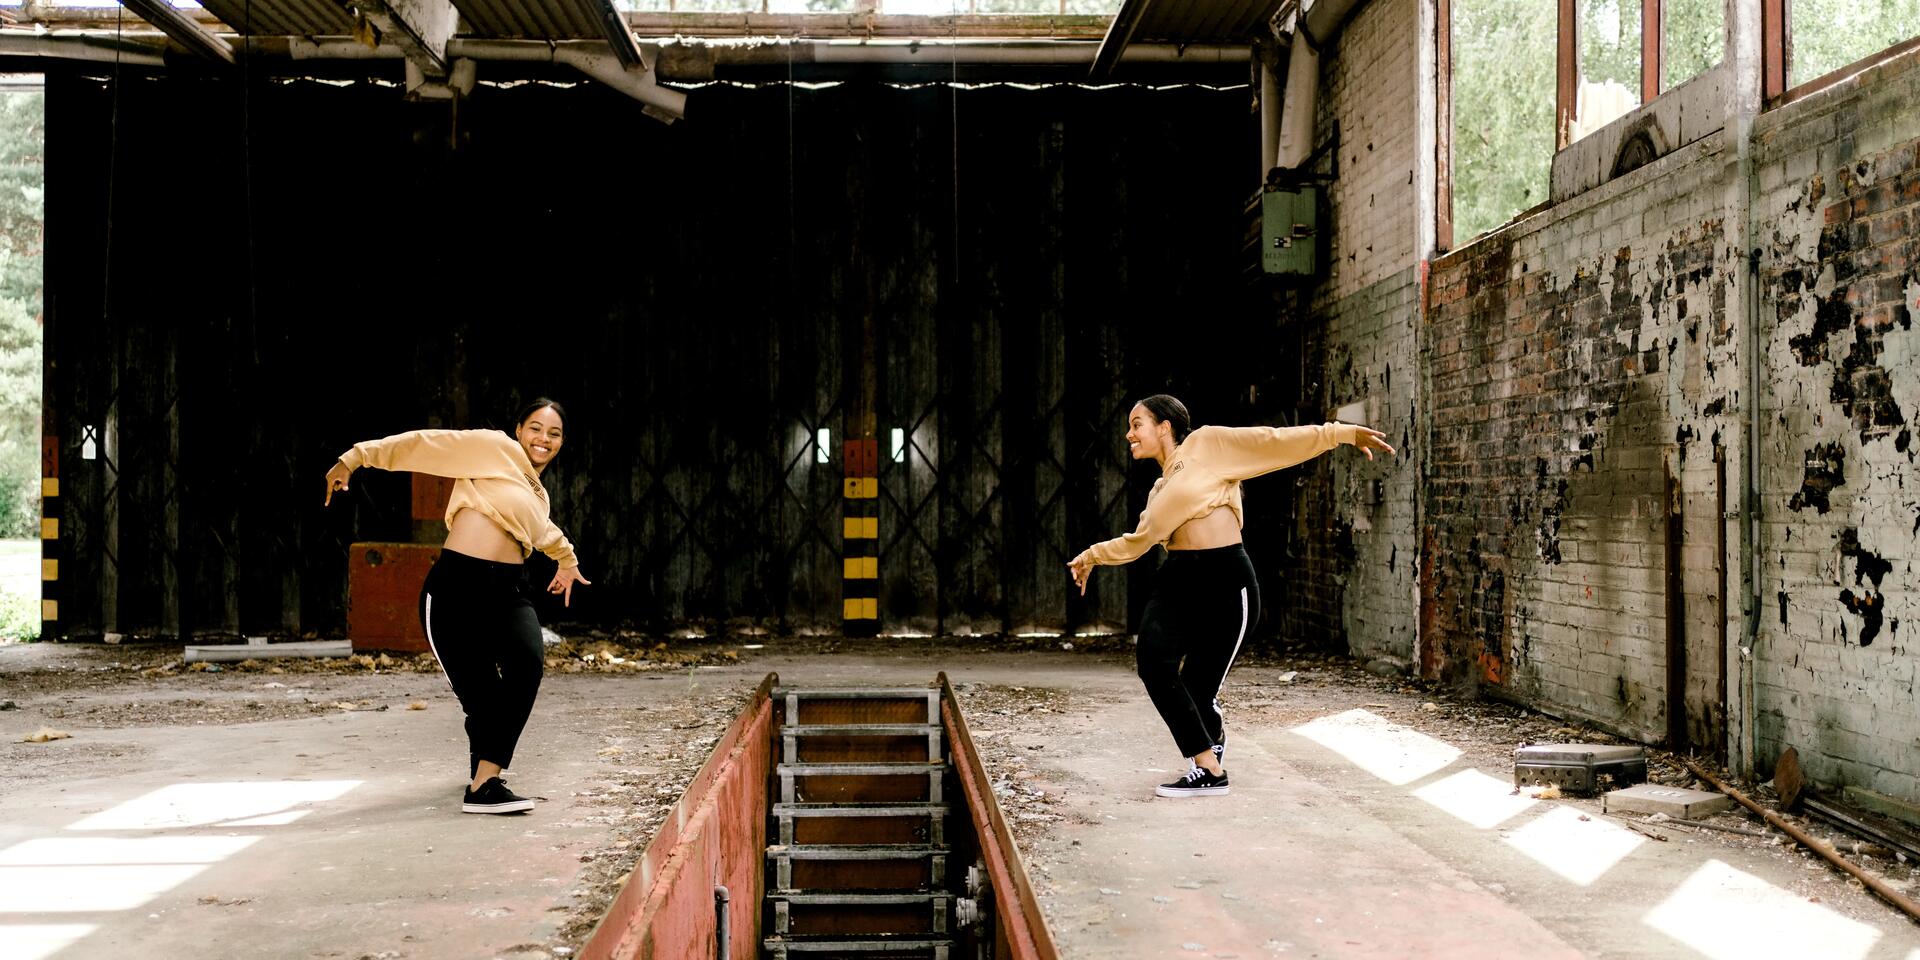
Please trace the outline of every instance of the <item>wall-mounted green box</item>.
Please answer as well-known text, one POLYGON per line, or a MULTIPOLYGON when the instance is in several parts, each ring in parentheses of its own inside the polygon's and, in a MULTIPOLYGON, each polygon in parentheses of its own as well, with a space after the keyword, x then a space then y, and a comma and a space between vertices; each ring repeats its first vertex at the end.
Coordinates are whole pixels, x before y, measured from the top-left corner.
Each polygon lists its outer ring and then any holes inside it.
POLYGON ((1324 258, 1322 252, 1322 235, 1319 229, 1321 188, 1311 184, 1269 184, 1262 194, 1262 267, 1265 274, 1277 276, 1307 278, 1317 277, 1324 258))

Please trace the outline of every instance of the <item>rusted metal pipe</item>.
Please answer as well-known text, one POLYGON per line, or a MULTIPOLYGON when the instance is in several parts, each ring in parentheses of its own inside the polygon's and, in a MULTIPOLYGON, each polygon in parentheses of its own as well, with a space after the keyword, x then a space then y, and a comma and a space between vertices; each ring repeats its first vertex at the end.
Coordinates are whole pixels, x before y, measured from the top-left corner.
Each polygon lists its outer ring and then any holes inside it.
POLYGON ((1692 761, 1683 759, 1685 766, 1695 775, 1763 818, 1766 822, 1785 833, 1832 864, 1861 882, 1870 890, 1908 915, 1911 919, 1920 920, 1920 906, 1895 890, 1880 879, 1869 874, 1842 858, 1828 845, 1810 836, 1777 814, 1758 805, 1743 794, 1725 784, 1692 761))
POLYGON ((731 957, 730 942, 731 938, 730 925, 730 893, 725 885, 714 885, 714 895, 716 918, 716 937, 715 954, 716 960, 727 960, 731 957))
POLYGON ((1664 566, 1666 657, 1666 706, 1667 746, 1676 753, 1685 752, 1689 744, 1686 703, 1687 661, 1683 561, 1684 517, 1681 492, 1672 460, 1667 460, 1665 472, 1665 521, 1664 566))
POLYGON ((1714 450, 1716 504, 1714 513, 1716 534, 1715 566, 1717 579, 1716 606, 1718 665, 1716 692, 1715 756, 1727 761, 1731 755, 1728 689, 1729 653, 1727 625, 1728 604, 1727 600, 1728 580, 1727 548, 1726 448, 1716 443, 1714 450))

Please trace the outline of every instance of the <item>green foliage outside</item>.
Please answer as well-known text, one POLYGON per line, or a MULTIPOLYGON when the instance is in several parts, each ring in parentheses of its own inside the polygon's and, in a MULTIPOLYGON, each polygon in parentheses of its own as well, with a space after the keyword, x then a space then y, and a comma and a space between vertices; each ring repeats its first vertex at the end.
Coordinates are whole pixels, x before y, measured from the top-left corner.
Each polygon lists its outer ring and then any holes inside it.
POLYGON ((1795 0, 1791 3, 1789 86, 1802 84, 1920 34, 1920 0, 1795 0))
MULTIPOLYGON (((1456 247, 1546 199, 1553 146, 1557 5, 1539 0, 1455 0, 1453 5, 1454 233, 1456 247)), ((1920 0, 1792 0, 1790 84, 1801 84, 1920 34, 1920 0)), ((1580 0, 1579 58, 1584 82, 1616 81, 1638 98, 1640 67, 1640 0, 1580 0)), ((1666 0, 1662 90, 1671 89, 1720 63, 1724 49, 1724 0, 1666 0)))
POLYGON ((1516 214, 1545 200, 1554 141, 1557 5, 1539 0, 1455 0, 1452 7, 1453 214, 1456 247, 1512 218, 1516 214))
POLYGON ((0 593, 0 642, 30 641, 39 640, 42 620, 38 603, 34 597, 9 591, 0 593))
POLYGON ((1663 89, 1671 89, 1717 65, 1723 58, 1725 46, 1724 0, 1665 0, 1664 14, 1666 25, 1663 89))
POLYGON ((44 124, 44 95, 38 92, 0 93, 0 540, 37 537, 39 520, 41 367, 41 250, 44 203, 42 148, 44 124))
POLYGON ((1641 63, 1641 0, 1581 0, 1578 4, 1579 22, 1578 36, 1581 80, 1587 83, 1615 82, 1634 92, 1635 103, 1639 99, 1641 63))

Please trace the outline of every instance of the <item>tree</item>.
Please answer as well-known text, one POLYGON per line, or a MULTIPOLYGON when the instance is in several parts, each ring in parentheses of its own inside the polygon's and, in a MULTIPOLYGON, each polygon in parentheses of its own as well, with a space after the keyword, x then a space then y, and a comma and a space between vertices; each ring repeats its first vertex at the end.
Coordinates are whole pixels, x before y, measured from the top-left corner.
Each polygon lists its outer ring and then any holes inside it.
POLYGON ((1554 142, 1557 5, 1536 0, 1456 0, 1452 8, 1453 212, 1456 245, 1500 225, 1518 213, 1545 200, 1554 142))
POLYGON ((41 252, 44 212, 44 94, 37 92, 0 94, 0 538, 32 537, 37 531, 39 511, 41 376, 41 252))
POLYGON ((1789 27, 1791 48, 1788 85, 1802 84, 1920 34, 1920 0, 1792 0, 1789 27))

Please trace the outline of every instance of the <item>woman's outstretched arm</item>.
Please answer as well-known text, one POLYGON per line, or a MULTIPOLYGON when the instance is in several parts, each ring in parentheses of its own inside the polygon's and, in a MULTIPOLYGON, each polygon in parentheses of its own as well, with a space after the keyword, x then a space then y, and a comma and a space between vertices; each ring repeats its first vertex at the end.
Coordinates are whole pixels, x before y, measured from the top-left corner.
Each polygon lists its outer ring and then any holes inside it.
POLYGON ((343 454, 327 474, 327 504, 335 491, 347 491, 351 474, 363 465, 387 470, 423 473, 442 477, 471 479, 513 475, 511 449, 517 446, 510 436, 496 430, 460 430, 424 429, 358 443, 343 454))
POLYGON ((1232 481, 1245 480, 1307 461, 1342 444, 1353 444, 1372 459, 1374 450, 1394 453, 1381 432, 1367 427, 1337 422, 1293 427, 1205 427, 1195 432, 1196 454, 1203 457, 1208 467, 1223 478, 1232 481))

